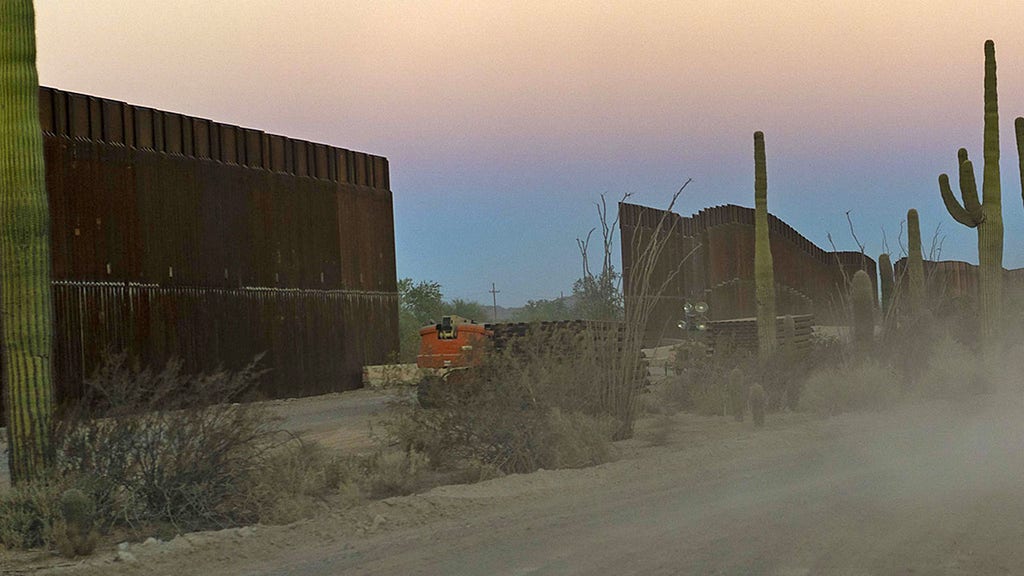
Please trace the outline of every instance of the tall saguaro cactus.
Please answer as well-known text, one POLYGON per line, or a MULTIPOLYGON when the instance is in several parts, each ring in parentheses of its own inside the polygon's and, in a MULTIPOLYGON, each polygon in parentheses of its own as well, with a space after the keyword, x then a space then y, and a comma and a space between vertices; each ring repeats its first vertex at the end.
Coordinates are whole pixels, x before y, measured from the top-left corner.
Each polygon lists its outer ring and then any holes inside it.
POLYGON ((3 385, 8 427, 10 472, 13 480, 20 481, 38 476, 45 469, 49 455, 50 423, 52 408, 51 358, 52 346, 52 302, 50 278, 51 269, 48 201, 46 189, 42 139, 39 121, 33 0, 4 0, 0 5, 0 312, 2 316, 3 385))
POLYGON ((917 317, 921 312, 924 305, 924 292, 925 286, 923 266, 923 258, 920 229, 919 217, 916 209, 910 209, 907 214, 908 236, 908 261, 909 309, 912 316, 917 317))
POLYGON ((766 156, 765 152, 764 135, 758 130, 754 135, 755 179, 755 282, 759 352, 761 357, 765 358, 773 354, 777 346, 774 279, 773 266, 768 225, 766 156))
POLYGON ((989 39, 985 44, 984 109, 984 158, 982 196, 979 202, 973 167, 964 148, 958 151, 960 189, 963 204, 957 201, 950 187, 948 176, 942 173, 939 178, 940 192, 949 213, 955 220, 969 227, 977 228, 980 276, 980 298, 982 334, 984 338, 990 340, 998 338, 1002 319, 1003 231, 999 159, 998 105, 994 43, 989 39))

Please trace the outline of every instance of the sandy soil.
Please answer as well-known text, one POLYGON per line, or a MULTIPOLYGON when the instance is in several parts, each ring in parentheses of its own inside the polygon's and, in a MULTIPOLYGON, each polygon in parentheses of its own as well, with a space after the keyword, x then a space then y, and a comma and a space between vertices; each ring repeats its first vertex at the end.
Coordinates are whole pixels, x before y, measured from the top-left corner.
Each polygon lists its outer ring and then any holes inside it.
MULTIPOLYGON (((441 487, 420 495, 394 498, 287 526, 264 526, 182 536, 171 541, 132 545, 120 552, 130 561, 116 560, 117 550, 107 550, 79 563, 37 557, 7 565, 5 573, 24 574, 430 574, 1023 574, 1024 562, 1024 403, 1019 396, 985 396, 958 403, 933 402, 879 414, 848 415, 823 421, 800 415, 776 415, 763 430, 725 419, 680 415, 673 419, 667 445, 650 446, 643 439, 656 437, 657 419, 644 420, 637 439, 620 444, 618 461, 589 469, 548 471, 506 477, 470 486, 441 487)), ((315 424, 316 409, 302 417, 315 424)))

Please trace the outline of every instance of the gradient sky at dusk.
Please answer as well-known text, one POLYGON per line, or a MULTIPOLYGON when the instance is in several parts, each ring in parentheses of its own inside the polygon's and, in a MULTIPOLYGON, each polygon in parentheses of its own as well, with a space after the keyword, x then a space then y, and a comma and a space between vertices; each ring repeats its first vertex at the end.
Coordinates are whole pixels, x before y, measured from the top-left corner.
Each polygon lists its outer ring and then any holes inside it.
POLYGON ((498 303, 508 306, 569 292, 581 268, 575 240, 598 223, 593 203, 605 192, 614 201, 628 191, 637 203, 663 207, 684 179, 692 177, 678 211, 686 215, 712 204, 753 205, 752 132, 763 129, 767 144, 770 210, 824 249, 831 231, 840 249, 855 249, 844 214, 849 210, 870 255, 878 256, 884 228, 892 248, 908 207, 919 209, 926 244, 939 223, 945 240, 942 257, 977 262, 976 233, 954 222, 944 211, 936 182, 939 172, 955 172, 957 147, 968 147, 981 178, 983 42, 995 40, 999 70, 1006 267, 1024 267, 1024 217, 1012 124, 1024 111, 1024 2, 931 0, 918 2, 814 1, 516 2, 188 0, 37 0, 38 69, 42 84, 388 156, 394 193, 398 276, 441 281, 446 295, 490 302, 491 281, 501 290, 498 303))

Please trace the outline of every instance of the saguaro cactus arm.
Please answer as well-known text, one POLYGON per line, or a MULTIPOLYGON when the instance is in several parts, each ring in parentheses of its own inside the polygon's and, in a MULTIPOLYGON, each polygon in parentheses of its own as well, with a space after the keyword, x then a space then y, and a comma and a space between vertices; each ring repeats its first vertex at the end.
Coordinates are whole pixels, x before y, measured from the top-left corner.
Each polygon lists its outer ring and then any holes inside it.
POLYGON ((1022 201, 1024 201, 1024 117, 1017 117, 1015 120, 1015 128, 1019 165, 1019 171, 1021 183, 1022 197, 1022 201))
POLYGON ((984 221, 984 215, 979 198, 972 164, 968 158, 967 151, 962 148, 958 151, 960 189, 963 200, 963 205, 958 202, 951 189, 948 176, 944 174, 939 175, 939 182, 940 192, 944 203, 950 215, 958 222, 968 227, 975 228, 984 221))

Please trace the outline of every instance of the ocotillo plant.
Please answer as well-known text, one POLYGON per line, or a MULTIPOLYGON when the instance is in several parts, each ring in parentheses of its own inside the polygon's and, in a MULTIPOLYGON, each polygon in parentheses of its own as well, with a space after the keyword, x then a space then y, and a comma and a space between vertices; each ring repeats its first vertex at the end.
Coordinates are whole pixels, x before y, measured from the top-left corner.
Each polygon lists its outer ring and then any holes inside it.
POLYGON ((51 269, 48 200, 46 188, 42 137, 39 119, 34 14, 32 0, 7 0, 0 3, 0 314, 2 318, 2 347, 3 381, 9 440, 8 454, 12 480, 19 482, 42 475, 50 457, 50 424, 52 408, 51 360, 52 356, 52 322, 51 269))
POLYGON ((879 274, 881 289, 881 314, 884 321, 888 317, 893 300, 894 280, 894 272, 889 253, 881 253, 878 260, 879 274))
POLYGON ((853 340, 857 349, 863 351, 869 348, 874 336, 874 296, 869 275, 863 270, 858 270, 854 275, 851 282, 851 293, 850 298, 852 309, 853 331, 853 340))
POLYGON ((757 131, 754 135, 755 177, 755 282, 759 351, 761 358, 766 358, 773 354, 777 346, 776 331, 775 296, 773 266, 768 225, 766 158, 763 132, 757 131))
POLYGON ((921 313, 924 305, 924 293, 925 287, 919 218, 916 209, 910 209, 907 214, 908 234, 908 259, 907 263, 908 269, 908 306, 911 316, 916 317, 921 313))
POLYGON ((950 187, 948 176, 942 173, 939 178, 940 192, 949 213, 955 220, 969 227, 977 228, 980 276, 979 282, 982 335, 990 340, 998 337, 1002 320, 1002 290, 1003 226, 1001 210, 1001 188, 1000 184, 998 110, 995 51, 993 42, 989 39, 985 44, 984 109, 984 163, 981 201, 978 196, 973 167, 964 148, 958 151, 960 190, 963 200, 962 206, 957 200, 950 187))

